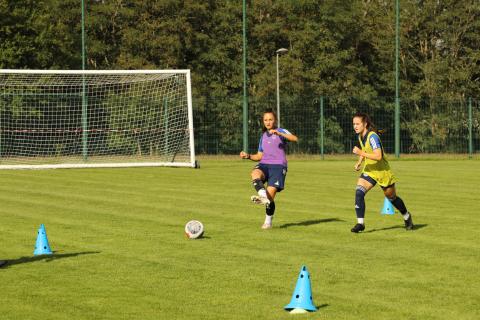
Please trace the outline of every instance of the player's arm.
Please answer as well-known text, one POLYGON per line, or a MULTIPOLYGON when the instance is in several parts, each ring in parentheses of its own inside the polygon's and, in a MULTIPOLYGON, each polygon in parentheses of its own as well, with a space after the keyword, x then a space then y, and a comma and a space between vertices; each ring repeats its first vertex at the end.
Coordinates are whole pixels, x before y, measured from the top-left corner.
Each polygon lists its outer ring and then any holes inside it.
POLYGON ((292 142, 296 142, 298 141, 298 137, 286 130, 280 131, 282 130, 273 129, 269 131, 271 135, 272 134, 275 134, 279 136, 283 137, 287 140, 292 142))
POLYGON ((359 156, 358 160, 355 165, 354 168, 357 171, 359 171, 361 167, 362 163, 364 159, 364 157, 363 156, 359 156))
POLYGON ((353 149, 353 153, 359 155, 359 157, 365 158, 373 160, 380 161, 382 158, 383 157, 381 149, 379 148, 373 150, 373 153, 367 153, 356 146, 353 149))
POLYGON ((255 154, 250 154, 243 151, 240 152, 240 157, 243 159, 249 159, 253 161, 259 161, 261 160, 263 156, 263 152, 258 152, 255 154))
POLYGON ((240 157, 243 159, 249 159, 253 161, 259 161, 262 159, 263 155, 263 148, 262 146, 263 134, 262 137, 260 137, 257 153, 253 154, 250 154, 246 152, 242 151, 240 153, 240 157))
MULTIPOLYGON (((358 160, 354 166, 355 171, 359 171, 361 167, 362 163, 364 159, 364 157, 359 155, 358 160)), ((355 148, 361 149, 361 145, 360 140, 357 140, 355 144, 354 152, 355 154, 355 148)))
POLYGON ((356 146, 355 148, 354 146, 353 153, 354 153, 365 158, 373 160, 378 161, 382 160, 383 156, 383 154, 380 140, 378 136, 379 135, 373 134, 369 137, 368 141, 373 151, 372 153, 367 153, 361 149, 356 146))

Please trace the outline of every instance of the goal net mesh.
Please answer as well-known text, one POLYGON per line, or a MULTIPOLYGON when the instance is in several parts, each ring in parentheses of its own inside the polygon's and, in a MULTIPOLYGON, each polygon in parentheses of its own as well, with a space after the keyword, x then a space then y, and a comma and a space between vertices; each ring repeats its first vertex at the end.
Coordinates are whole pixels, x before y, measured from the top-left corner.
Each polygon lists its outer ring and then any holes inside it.
POLYGON ((7 73, 0 71, 0 168, 8 168, 51 165, 79 167, 90 166, 180 165, 193 166, 193 138, 191 120, 191 104, 188 72, 154 73, 131 72, 121 73, 16 73, 11 71, 7 73))

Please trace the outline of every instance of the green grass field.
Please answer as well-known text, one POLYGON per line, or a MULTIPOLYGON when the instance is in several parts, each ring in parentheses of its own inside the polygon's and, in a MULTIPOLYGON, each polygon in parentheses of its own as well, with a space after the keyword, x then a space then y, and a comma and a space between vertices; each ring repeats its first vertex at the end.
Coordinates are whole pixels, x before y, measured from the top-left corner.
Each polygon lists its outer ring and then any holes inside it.
POLYGON ((358 173, 353 171, 354 161, 291 160, 286 190, 278 195, 274 229, 265 231, 260 229, 265 210, 248 202, 252 190, 249 175, 253 162, 232 160, 203 160, 201 169, 161 168, 54 170, 31 171, 0 171, 0 258, 9 260, 7 267, 0 270, 0 319, 347 319, 480 319, 480 247, 479 162, 475 160, 413 161, 392 161, 392 167, 399 180, 397 190, 412 213, 418 230, 405 232, 400 215, 381 216, 383 196, 378 186, 367 195, 366 233, 353 235, 349 230, 355 222, 354 191, 358 173), (302 265, 306 265, 311 275, 313 298, 320 310, 306 315, 291 315, 282 309, 290 300, 302 265), (37 230, 44 223, 54 256, 33 256, 37 230), (191 219, 201 220, 206 228, 205 239, 188 241, 183 234, 184 224, 191 219))

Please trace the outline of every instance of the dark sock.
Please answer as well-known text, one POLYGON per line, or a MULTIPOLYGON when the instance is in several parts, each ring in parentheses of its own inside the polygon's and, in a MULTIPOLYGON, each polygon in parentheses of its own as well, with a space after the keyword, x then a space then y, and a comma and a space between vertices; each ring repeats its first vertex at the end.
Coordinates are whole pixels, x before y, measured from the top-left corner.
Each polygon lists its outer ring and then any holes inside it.
POLYGON ((397 196, 392 200, 393 199, 389 199, 392 204, 396 209, 400 211, 402 215, 405 215, 407 213, 407 209, 403 201, 400 197, 397 196))
POLYGON ((355 209, 357 218, 364 218, 365 214, 365 198, 364 200, 365 194, 365 190, 362 186, 357 186, 355 197, 355 209))
POLYGON ((273 201, 271 201, 269 205, 266 206, 266 214, 269 216, 273 216, 275 211, 275 202, 273 201))
POLYGON ((265 189, 263 181, 259 179, 256 179, 252 181, 253 186, 257 192, 262 189, 265 189))

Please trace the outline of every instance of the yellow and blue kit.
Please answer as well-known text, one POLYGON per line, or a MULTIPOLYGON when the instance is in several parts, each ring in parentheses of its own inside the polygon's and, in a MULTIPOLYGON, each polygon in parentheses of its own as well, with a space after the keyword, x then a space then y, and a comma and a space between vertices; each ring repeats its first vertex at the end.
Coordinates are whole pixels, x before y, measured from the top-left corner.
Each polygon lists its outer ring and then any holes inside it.
MULTIPOLYGON (((373 153, 373 150, 377 149, 381 149, 382 155, 382 159, 377 161, 378 160, 369 159, 365 157, 364 161, 364 165, 361 176, 362 178, 369 177, 375 182, 379 184, 383 188, 393 185, 397 181, 392 172, 388 161, 386 158, 383 147, 378 134, 373 131, 369 131, 363 138, 359 134, 358 136, 359 142, 362 150, 367 153, 373 153)), ((370 179, 365 179, 370 182, 370 179)))

